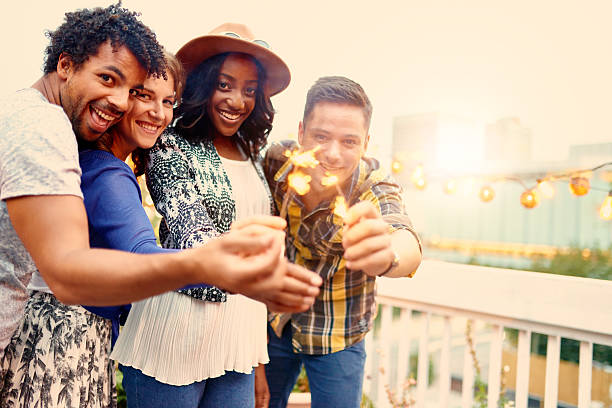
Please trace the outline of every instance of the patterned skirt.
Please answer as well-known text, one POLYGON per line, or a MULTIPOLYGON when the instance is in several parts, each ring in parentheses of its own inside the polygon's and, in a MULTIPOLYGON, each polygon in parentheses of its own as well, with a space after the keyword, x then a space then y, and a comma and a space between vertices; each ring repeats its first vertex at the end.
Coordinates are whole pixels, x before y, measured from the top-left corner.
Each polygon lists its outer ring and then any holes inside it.
POLYGON ((80 408, 91 407, 99 408, 116 407, 116 397, 114 365, 109 357, 111 346, 111 322, 90 312, 79 306, 63 304, 50 294, 42 292, 32 292, 26 307, 24 319, 13 336, 0 363, 0 407, 76 407, 80 408))

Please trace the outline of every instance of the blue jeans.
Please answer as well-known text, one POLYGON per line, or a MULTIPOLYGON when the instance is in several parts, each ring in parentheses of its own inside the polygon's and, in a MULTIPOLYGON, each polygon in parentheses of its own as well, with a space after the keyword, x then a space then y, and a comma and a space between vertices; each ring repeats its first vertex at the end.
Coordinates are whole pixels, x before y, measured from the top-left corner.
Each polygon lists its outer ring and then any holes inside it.
POLYGON ((132 367, 120 366, 123 373, 123 386, 127 395, 128 408, 156 408, 179 407, 184 408, 253 407, 255 403, 254 394, 254 372, 250 374, 245 374, 234 372, 227 372, 222 376, 182 386, 175 386, 159 382, 155 378, 145 375, 139 370, 132 367))
POLYGON ((325 355, 310 355, 293 352, 291 342, 291 324, 287 323, 280 338, 268 327, 269 340, 268 349, 270 363, 265 366, 267 379, 270 391, 270 408, 282 408, 286 407, 289 395, 296 381, 303 363, 308 379, 311 392, 312 408, 332 407, 337 408, 359 408, 361 401, 365 359, 366 355, 363 340, 341 351, 325 355))

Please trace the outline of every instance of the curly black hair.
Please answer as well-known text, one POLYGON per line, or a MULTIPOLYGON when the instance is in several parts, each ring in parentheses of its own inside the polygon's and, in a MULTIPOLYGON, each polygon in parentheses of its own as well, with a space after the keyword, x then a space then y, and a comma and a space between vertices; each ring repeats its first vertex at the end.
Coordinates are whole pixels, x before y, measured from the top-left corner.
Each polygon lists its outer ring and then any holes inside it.
POLYGON ((55 31, 48 30, 45 35, 51 40, 45 52, 44 74, 56 71, 59 58, 62 53, 69 54, 77 69, 91 56, 96 55, 101 44, 109 40, 114 51, 124 45, 129 49, 149 75, 166 77, 164 56, 162 46, 157 42, 156 35, 137 18, 140 14, 121 7, 121 2, 104 8, 83 9, 66 13, 64 21, 55 31))
MULTIPOLYGON (((187 139, 194 142, 204 139, 211 139, 213 135, 213 125, 208 113, 208 106, 211 97, 218 84, 220 70, 225 60, 230 53, 222 53, 209 58, 204 61, 188 75, 181 104, 175 112, 176 126, 178 133, 187 139)), ((236 136, 240 144, 244 147, 250 158, 254 160, 267 142, 267 138, 272 128, 272 123, 274 116, 274 110, 270 98, 264 95, 266 72, 259 62, 254 58, 247 54, 256 64, 259 83, 256 93, 255 106, 251 113, 241 126, 236 136)))

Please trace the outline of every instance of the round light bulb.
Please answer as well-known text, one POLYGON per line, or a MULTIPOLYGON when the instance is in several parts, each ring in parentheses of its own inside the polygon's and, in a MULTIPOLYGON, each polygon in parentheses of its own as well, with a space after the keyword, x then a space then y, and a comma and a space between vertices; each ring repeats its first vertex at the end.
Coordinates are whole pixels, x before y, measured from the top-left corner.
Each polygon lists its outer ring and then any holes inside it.
POLYGON ((479 194, 480 199, 484 202, 488 202, 492 201, 495 196, 495 193, 491 186, 486 185, 488 186, 484 186, 480 189, 479 194))
POLYGON ((392 162, 391 169, 394 174, 399 174, 403 169, 403 164, 398 160, 393 160, 392 162))
POLYGON ((451 195, 456 193, 457 189, 457 183, 454 179, 450 179, 446 181, 443 188, 443 191, 447 194, 451 195))
POLYGON ((424 178, 420 178, 413 181, 416 188, 420 190, 424 190, 425 189, 427 184, 425 179, 424 178))
POLYGON ((611 220, 612 218, 612 192, 610 192, 606 198, 604 200, 599 210, 599 215, 602 219, 607 220, 611 220))
POLYGON ((545 180, 540 180, 542 181, 538 181, 537 189, 543 197, 547 199, 551 199, 554 197, 555 193, 555 188, 552 182, 545 180))
POLYGON ((414 170, 412 173, 411 177, 412 181, 416 184, 417 181, 424 178, 424 171, 423 166, 419 164, 414 170))
POLYGON ((569 188, 571 193, 577 196, 581 196, 585 195, 589 192, 590 188, 590 184, 589 179, 585 177, 578 176, 570 178, 569 188))
POLYGON ((531 209, 536 207, 539 203, 539 197, 536 191, 534 190, 526 190, 521 194, 520 199, 521 204, 526 208, 531 209))

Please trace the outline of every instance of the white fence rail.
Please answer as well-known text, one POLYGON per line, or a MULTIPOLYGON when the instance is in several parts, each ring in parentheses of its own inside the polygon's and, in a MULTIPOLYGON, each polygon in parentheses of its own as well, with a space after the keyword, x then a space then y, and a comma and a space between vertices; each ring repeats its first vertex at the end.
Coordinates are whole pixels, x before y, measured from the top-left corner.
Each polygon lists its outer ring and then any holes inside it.
MULTIPOLYGON (((593 344, 612 346, 612 282, 521 271, 456 264, 425 260, 413 279, 378 279, 378 298, 381 316, 379 330, 369 333, 366 343, 368 354, 364 392, 375 397, 376 408, 391 406, 384 386, 392 386, 400 395, 403 381, 409 374, 408 362, 410 353, 411 340, 418 341, 418 374, 415 396, 417 407, 433 406, 450 407, 451 384, 450 358, 452 345, 451 326, 456 319, 466 319, 470 322, 484 322, 488 327, 488 336, 484 340, 474 335, 475 342, 487 342, 489 347, 486 384, 489 407, 497 407, 501 387, 502 353, 505 328, 518 329, 515 401, 516 408, 526 408, 528 403, 530 374, 530 342, 532 332, 548 335, 546 365, 544 407, 557 407, 558 393, 561 337, 580 341, 578 389, 578 408, 590 408, 593 359, 593 344), (440 351, 436 396, 436 402, 427 404, 429 357, 433 349, 440 351), (430 336, 430 320, 433 316, 442 322, 435 336, 430 336), (400 308, 399 318, 393 319, 392 307, 400 308), (421 312, 417 320, 413 315, 413 311, 421 312)), ((475 372, 469 347, 465 346, 462 376, 461 408, 473 407, 475 372)))

